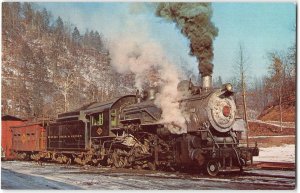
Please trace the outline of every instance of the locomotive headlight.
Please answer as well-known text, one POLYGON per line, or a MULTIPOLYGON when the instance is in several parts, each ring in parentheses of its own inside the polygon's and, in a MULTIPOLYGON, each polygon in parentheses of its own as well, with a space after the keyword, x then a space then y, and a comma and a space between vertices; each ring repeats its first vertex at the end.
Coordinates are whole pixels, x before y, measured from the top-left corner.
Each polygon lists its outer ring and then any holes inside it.
POLYGON ((223 107, 223 108, 222 112, 225 117, 228 117, 230 115, 231 111, 230 107, 226 105, 223 107))
POLYGON ((229 83, 225 85, 225 89, 230 92, 232 92, 233 88, 231 84, 229 83))

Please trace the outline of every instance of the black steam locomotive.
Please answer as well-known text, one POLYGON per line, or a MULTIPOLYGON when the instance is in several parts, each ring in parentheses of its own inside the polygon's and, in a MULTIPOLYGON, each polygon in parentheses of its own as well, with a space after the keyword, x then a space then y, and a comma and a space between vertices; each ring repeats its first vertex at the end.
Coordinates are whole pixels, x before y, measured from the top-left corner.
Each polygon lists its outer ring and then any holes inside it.
POLYGON ((34 157, 40 160, 49 159, 64 163, 72 163, 111 166, 119 168, 147 168, 152 170, 169 168, 174 169, 192 168, 207 171, 209 175, 217 175, 219 171, 223 171, 236 169, 240 170, 251 161, 253 156, 258 156, 258 147, 242 147, 239 143, 243 136, 245 131, 242 119, 237 119, 235 102, 232 97, 232 88, 231 84, 226 84, 220 89, 211 89, 211 77, 203 77, 203 86, 195 86, 189 81, 181 81, 178 85, 178 91, 183 95, 179 102, 181 110, 186 116, 187 133, 179 134, 173 134, 168 128, 167 124, 161 122, 162 110, 153 103, 158 89, 153 88, 140 94, 122 96, 103 103, 94 103, 72 112, 60 114, 55 122, 47 125, 47 150, 34 157))

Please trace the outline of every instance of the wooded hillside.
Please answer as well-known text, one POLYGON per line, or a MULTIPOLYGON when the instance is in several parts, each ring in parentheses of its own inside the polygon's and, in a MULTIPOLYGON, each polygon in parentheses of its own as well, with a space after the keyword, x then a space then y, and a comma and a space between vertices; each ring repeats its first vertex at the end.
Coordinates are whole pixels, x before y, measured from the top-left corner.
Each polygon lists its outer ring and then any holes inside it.
POLYGON ((55 19, 52 17, 50 12, 45 9, 41 10, 34 9, 34 4, 28 3, 15 3, 3 3, 2 12, 2 46, 2 114, 10 114, 22 117, 42 116, 55 116, 59 113, 75 109, 82 105, 97 101, 103 101, 113 97, 127 93, 134 92, 133 86, 132 75, 121 75, 115 72, 110 65, 109 50, 107 50, 105 43, 105 38, 97 31, 87 31, 82 36, 76 26, 65 22, 59 17, 55 19))

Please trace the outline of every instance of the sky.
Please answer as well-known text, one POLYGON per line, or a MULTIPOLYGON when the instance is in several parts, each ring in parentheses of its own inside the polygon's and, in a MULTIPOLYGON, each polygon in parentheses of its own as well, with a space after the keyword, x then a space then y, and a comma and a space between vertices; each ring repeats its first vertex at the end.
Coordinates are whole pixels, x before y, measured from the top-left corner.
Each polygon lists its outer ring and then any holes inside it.
MULTIPOLYGON (((281 3, 228 3, 212 2, 213 12, 212 20, 219 32, 214 42, 214 67, 213 78, 215 79, 220 75, 223 80, 228 80, 234 75, 234 64, 236 60, 239 44, 243 45, 248 56, 248 72, 252 78, 264 76, 267 72, 269 63, 267 56, 267 52, 285 50, 293 44, 296 37, 296 33, 293 29, 296 23, 296 3, 285 2, 281 3)), ((86 29, 99 31, 109 42, 121 37, 147 32, 147 37, 156 41, 160 42, 166 53, 175 63, 184 63, 185 68, 198 74, 198 66, 196 58, 189 56, 189 42, 187 38, 182 35, 174 23, 168 22, 154 15, 154 10, 142 4, 124 2, 122 3, 101 3, 97 2, 89 3, 72 3, 52 2, 50 3, 37 3, 38 8, 45 8, 50 11, 55 18, 61 16, 64 20, 76 25, 82 34, 86 31, 86 29), (137 29, 132 30, 128 30, 128 26, 137 29)))

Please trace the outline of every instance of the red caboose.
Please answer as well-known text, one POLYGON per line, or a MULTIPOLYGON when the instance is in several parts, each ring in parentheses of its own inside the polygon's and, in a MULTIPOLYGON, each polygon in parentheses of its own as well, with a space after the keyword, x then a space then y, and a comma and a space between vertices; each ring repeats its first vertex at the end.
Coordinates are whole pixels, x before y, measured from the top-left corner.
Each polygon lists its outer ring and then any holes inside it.
POLYGON ((16 126, 21 125, 23 124, 25 120, 9 115, 5 115, 1 117, 2 123, 2 130, 1 135, 2 133, 1 144, 1 158, 8 159, 13 159, 14 157, 11 150, 12 146, 12 137, 11 126, 16 126))
POLYGON ((46 130, 43 126, 43 123, 39 122, 31 123, 28 122, 18 126, 13 126, 11 127, 12 133, 12 150, 17 156, 21 158, 26 158, 23 156, 31 156, 37 154, 42 151, 46 150, 46 130))

